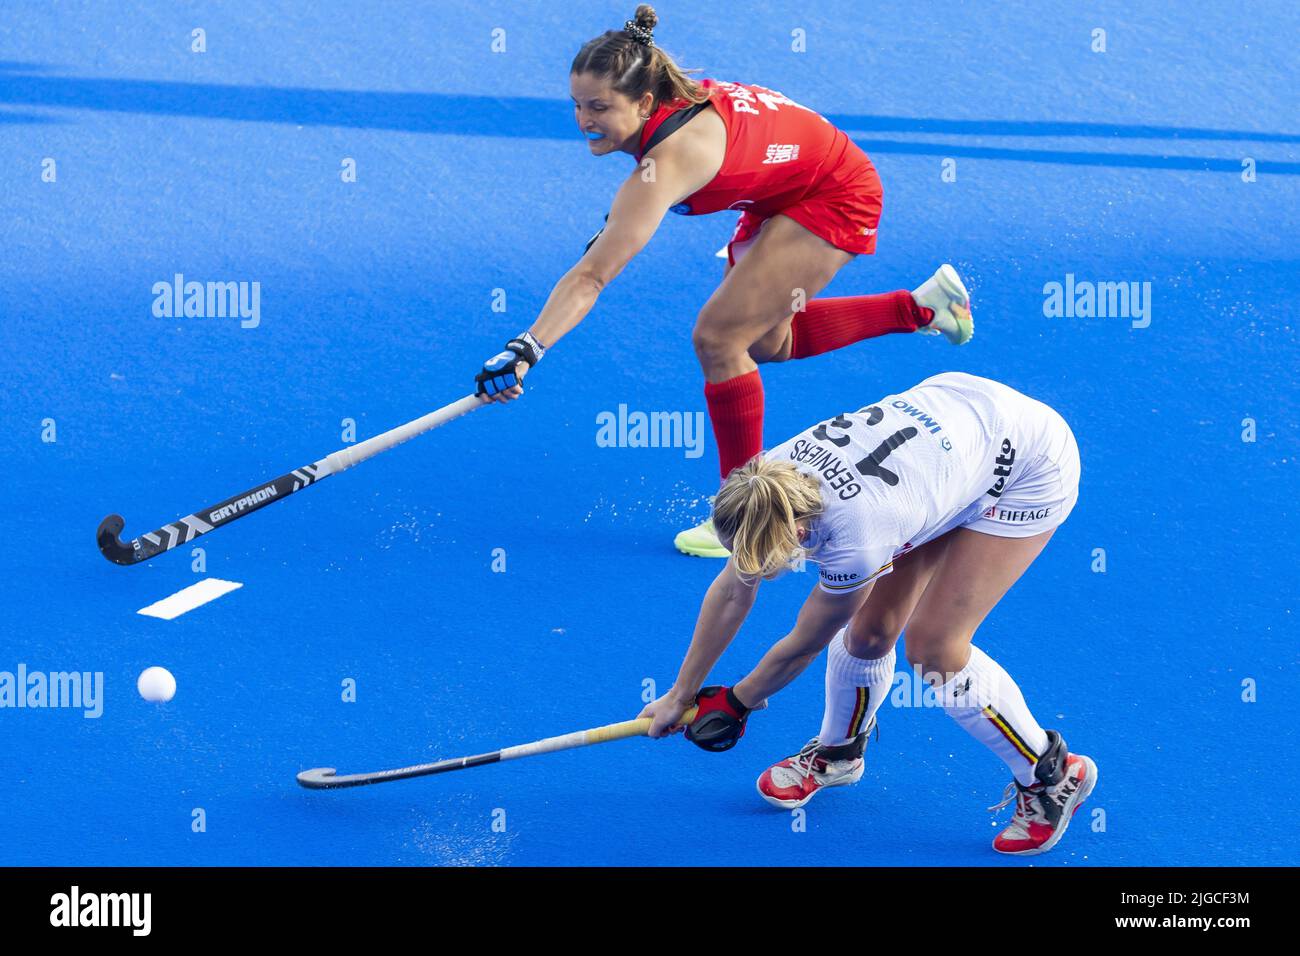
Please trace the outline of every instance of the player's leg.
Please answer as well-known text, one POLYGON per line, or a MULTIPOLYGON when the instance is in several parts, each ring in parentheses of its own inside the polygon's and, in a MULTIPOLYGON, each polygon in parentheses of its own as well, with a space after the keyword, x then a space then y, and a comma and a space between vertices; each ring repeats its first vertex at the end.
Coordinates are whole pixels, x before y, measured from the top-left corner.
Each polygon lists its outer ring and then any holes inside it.
POLYGON ((895 646, 917 604, 943 559, 952 534, 947 534, 895 559, 892 572, 876 581, 870 594, 851 622, 829 648, 825 683, 826 697, 822 724, 818 737, 825 746, 835 746, 848 742, 871 726, 892 682, 896 663, 895 646))
POLYGON ((797 295, 811 296, 822 289, 853 257, 786 216, 778 215, 766 220, 751 247, 730 271, 700 312, 691 338, 706 381, 706 399, 718 445, 722 477, 757 454, 762 448, 763 394, 756 363, 748 351, 778 326, 787 323, 797 295))
POLYGON ((827 652, 824 715, 819 733, 798 752, 773 765, 758 778, 757 790, 767 803, 786 809, 804 805, 821 789, 858 782, 864 771, 864 750, 878 710, 892 686, 895 663, 895 645, 907 620, 940 563, 949 538, 947 534, 895 560, 893 572, 873 583, 869 595, 851 623, 833 638, 827 652))
POLYGON ((751 348, 750 355, 759 363, 808 358, 845 347, 860 341, 892 333, 911 333, 942 334, 953 344, 966 344, 973 335, 973 322, 969 307, 969 294, 953 266, 945 264, 915 291, 900 290, 881 294, 813 299, 799 312, 792 314, 788 323, 778 326, 751 348))
POLYGON ((757 363, 809 356, 890 331, 913 331, 938 310, 963 309, 967 294, 949 266, 924 286, 923 300, 932 301, 934 309, 919 305, 912 292, 903 291, 876 296, 818 299, 814 297, 853 256, 819 236, 788 215, 776 215, 763 222, 755 237, 745 240, 746 249, 699 314, 692 341, 706 379, 706 398, 718 445, 722 478, 762 449, 763 393, 757 363), (804 329, 801 339, 795 329, 804 329))
MULTIPOLYGON (((832 351, 862 340, 897 332, 922 332, 945 335, 953 344, 964 344, 973 334, 967 291, 952 266, 944 265, 914 292, 903 290, 873 295, 814 298, 811 292, 792 311, 791 321, 769 332, 750 353, 757 362, 805 358, 832 351)), ((841 248, 860 254, 873 254, 883 207, 881 183, 877 172, 865 154, 848 155, 842 167, 830 173, 826 190, 813 194, 787 210, 787 214, 841 248)), ((752 224, 741 219, 736 238, 743 241, 752 231, 752 224)))
MULTIPOLYGON (((705 398, 718 449, 722 479, 762 450, 764 398, 762 383, 750 349, 780 324, 787 324, 797 289, 810 296, 821 290, 854 255, 839 249, 786 216, 779 215, 763 221, 761 229, 700 312, 693 333, 693 343, 705 377, 705 398)), ((726 558, 727 552, 717 540, 710 520, 677 535, 674 545, 686 554, 726 558)))
POLYGON ((937 690, 943 708, 961 727, 995 753, 1012 770, 1019 799, 1016 817, 993 845, 1003 853, 1037 853, 1051 848, 1064 833, 1070 817, 1091 791, 1096 779, 1096 767, 1089 758, 1069 753, 1057 732, 1045 730, 1033 716, 1017 684, 998 663, 971 642, 974 634, 992 608, 1038 556, 1055 529, 1023 537, 1004 537, 960 527, 952 533, 945 554, 906 625, 906 652, 909 663, 921 670, 937 690))
MULTIPOLYGON (((895 332, 921 332, 945 335, 953 344, 964 344, 974 334, 967 291, 953 267, 946 264, 918 288, 871 295, 816 298, 810 293, 792 308, 791 320, 773 329, 751 349, 751 357, 759 362, 806 358, 841 348, 863 340, 895 332)), ((787 210, 785 214, 808 227, 839 247, 862 255, 874 252, 882 208, 882 190, 878 174, 864 154, 854 169, 844 169, 835 177, 840 185, 823 194, 811 196, 787 210)), ((753 230, 753 223, 741 219, 731 249, 733 256, 753 230)))

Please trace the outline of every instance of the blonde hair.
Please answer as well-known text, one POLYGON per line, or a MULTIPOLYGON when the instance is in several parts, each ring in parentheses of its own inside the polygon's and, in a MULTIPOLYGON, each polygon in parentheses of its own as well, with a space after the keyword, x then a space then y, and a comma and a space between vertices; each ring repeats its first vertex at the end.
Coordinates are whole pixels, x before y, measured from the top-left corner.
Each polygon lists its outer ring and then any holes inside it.
POLYGON ((747 576, 774 577, 797 561, 804 551, 798 537, 796 521, 823 513, 819 481, 800 471, 789 461, 770 461, 760 454, 731 472, 715 498, 713 516, 715 532, 731 539, 732 559, 738 571, 747 576))
MULTIPOLYGON (((653 110, 663 103, 681 99, 694 104, 706 102, 711 94, 687 75, 698 71, 681 69, 669 54, 656 45, 647 45, 637 40, 626 30, 611 30, 585 43, 571 64, 571 74, 591 73, 606 80, 614 90, 635 101, 648 92, 654 93, 653 110)), ((658 22, 658 16, 651 5, 641 4, 636 9, 633 21, 636 27, 649 33, 658 22)))

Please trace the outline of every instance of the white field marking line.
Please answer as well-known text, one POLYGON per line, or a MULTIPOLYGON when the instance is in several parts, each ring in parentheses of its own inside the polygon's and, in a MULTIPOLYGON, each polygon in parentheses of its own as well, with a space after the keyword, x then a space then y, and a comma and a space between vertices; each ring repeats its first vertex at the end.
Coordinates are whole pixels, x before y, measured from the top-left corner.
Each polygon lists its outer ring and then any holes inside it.
POLYGON ((139 610, 139 614, 167 620, 171 620, 181 615, 243 586, 240 582, 228 581, 216 578, 207 578, 139 610))

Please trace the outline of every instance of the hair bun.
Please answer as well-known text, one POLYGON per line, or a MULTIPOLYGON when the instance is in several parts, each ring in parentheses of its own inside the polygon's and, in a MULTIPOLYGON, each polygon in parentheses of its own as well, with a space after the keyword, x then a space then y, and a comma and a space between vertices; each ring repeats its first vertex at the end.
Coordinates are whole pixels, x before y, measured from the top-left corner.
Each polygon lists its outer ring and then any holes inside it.
POLYGON ((657 24, 659 19, 653 7, 648 4, 640 4, 636 9, 634 16, 634 21, 636 25, 648 31, 652 31, 657 24))

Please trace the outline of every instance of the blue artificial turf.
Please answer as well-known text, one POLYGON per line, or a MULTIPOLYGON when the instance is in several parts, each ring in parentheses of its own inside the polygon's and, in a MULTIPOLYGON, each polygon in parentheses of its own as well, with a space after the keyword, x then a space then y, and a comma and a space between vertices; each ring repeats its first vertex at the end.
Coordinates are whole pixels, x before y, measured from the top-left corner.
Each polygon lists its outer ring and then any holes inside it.
MULTIPOLYGON (((469 754, 636 715, 646 680, 669 687, 716 564, 675 554, 671 536, 702 516, 716 477, 716 449, 599 447, 596 416, 618 409, 700 412, 705 406, 688 330, 718 280, 733 217, 673 218, 529 379, 524 401, 481 411, 202 540, 207 569, 196 575, 188 548, 126 570, 104 562, 91 541, 99 519, 120 510, 134 536, 339 448, 348 418, 361 439, 461 397, 480 363, 529 322, 600 223, 630 158, 592 159, 572 121, 566 70, 580 43, 630 16, 632 2, 371 4, 13 3, 0 26, 0 402, 7 439, 0 669, 104 672, 105 712, 0 709, 0 864, 1023 864, 988 849, 1006 768, 933 707, 886 705, 861 784, 817 797, 801 828, 758 800, 753 778, 816 732, 822 707, 820 662, 753 718, 740 747, 712 756, 681 741, 633 741, 363 790, 314 794, 295 785, 297 770, 329 764, 346 773, 469 754), (196 280, 259 282, 260 320, 155 317, 151 288, 179 273, 196 280), (242 582, 242 589, 169 623, 134 612, 208 574, 242 582), (136 696, 135 675, 156 663, 177 675, 179 694, 159 707, 136 696), (207 52, 191 52, 193 28, 206 30, 207 52)), ((998 378, 1056 407, 1074 427, 1084 460, 1080 505, 976 638, 1017 679, 1040 720, 1099 763, 1100 785, 1060 847, 1034 865, 1290 864, 1297 862, 1295 737, 1297 473, 1296 301, 1300 301, 1300 18, 1294 4, 1103 2, 1063 11, 1011 0, 995 4, 660 4, 659 43, 705 75, 774 87, 849 131, 877 163, 886 189, 878 252, 841 270, 828 295, 910 288, 950 260, 972 287, 978 335, 967 348, 895 335, 765 371, 768 442, 950 368, 998 378), (1151 322, 1044 316, 1045 284, 1081 280, 1151 283, 1151 322)), ((789 627, 810 581, 793 576, 769 586, 715 677, 732 683, 789 627)))

